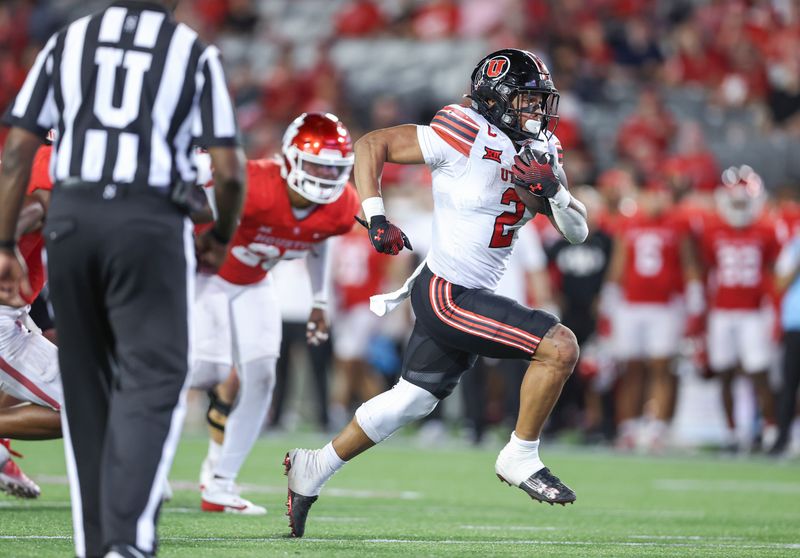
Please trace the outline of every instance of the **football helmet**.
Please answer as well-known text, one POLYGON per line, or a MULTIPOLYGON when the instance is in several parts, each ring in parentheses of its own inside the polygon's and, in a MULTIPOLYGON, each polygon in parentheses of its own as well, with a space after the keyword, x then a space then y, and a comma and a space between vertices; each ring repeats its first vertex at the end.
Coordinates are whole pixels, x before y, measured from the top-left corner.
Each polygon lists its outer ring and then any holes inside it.
POLYGON ((763 208, 766 197, 762 179, 752 168, 746 165, 736 167, 729 167, 721 174, 721 183, 715 191, 715 201, 720 214, 726 222, 735 227, 746 227, 758 218, 763 208))
POLYGON ((282 152, 283 156, 282 175, 289 187, 310 201, 319 204, 328 204, 336 201, 343 192, 350 176, 354 161, 353 146, 349 132, 342 122, 332 113, 305 113, 297 117, 287 128, 282 141, 282 152))
POLYGON ((557 112, 560 95, 553 83, 549 70, 539 56, 528 51, 516 49, 503 49, 492 53, 481 60, 472 72, 470 94, 466 96, 471 100, 471 107, 504 132, 515 142, 522 142, 528 139, 535 139, 542 135, 548 138, 553 134, 558 122, 557 112), (530 118, 525 121, 524 114, 530 118), (536 115, 536 119, 529 116, 536 115))

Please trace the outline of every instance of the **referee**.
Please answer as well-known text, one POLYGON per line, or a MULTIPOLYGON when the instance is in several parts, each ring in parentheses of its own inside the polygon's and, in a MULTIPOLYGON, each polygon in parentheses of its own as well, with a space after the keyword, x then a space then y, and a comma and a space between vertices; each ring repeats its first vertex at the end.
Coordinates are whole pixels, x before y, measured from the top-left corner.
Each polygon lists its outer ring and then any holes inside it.
POLYGON ((207 267, 219 266, 236 224, 244 195, 243 155, 237 141, 237 128, 217 48, 203 44, 192 29, 173 20, 170 11, 176 1, 118 1, 100 13, 77 20, 53 36, 39 54, 23 86, 2 120, 10 127, 0 170, 0 302, 25 284, 23 264, 17 259, 13 234, 35 150, 51 127, 57 132, 51 166, 54 188, 44 233, 47 241, 50 291, 55 312, 65 404, 62 417, 67 468, 71 488, 75 548, 78 556, 142 557, 156 553, 155 525, 166 479, 176 447, 184 413, 184 386, 189 360, 189 328, 196 255, 207 267), (192 226, 187 216, 189 193, 196 179, 192 145, 207 147, 212 160, 219 216, 215 227, 192 243, 192 226))

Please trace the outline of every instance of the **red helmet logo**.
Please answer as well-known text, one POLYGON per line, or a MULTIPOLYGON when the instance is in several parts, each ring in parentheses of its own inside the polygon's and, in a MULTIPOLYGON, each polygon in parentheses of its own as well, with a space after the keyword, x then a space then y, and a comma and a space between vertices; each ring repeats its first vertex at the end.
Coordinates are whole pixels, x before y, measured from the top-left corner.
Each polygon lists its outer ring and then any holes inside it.
POLYGON ((502 77, 508 70, 510 66, 510 62, 508 58, 504 56, 493 58, 487 61, 485 68, 485 73, 486 77, 494 79, 502 77))

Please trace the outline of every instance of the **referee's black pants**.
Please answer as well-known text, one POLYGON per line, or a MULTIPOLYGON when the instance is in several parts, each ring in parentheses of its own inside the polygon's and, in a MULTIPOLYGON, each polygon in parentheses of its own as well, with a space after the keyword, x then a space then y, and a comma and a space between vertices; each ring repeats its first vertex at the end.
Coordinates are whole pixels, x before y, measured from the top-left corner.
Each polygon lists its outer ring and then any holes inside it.
POLYGON ((55 186, 44 232, 47 245, 50 290, 59 340, 59 357, 64 393, 62 423, 71 493, 76 552, 80 556, 102 556, 111 544, 128 544, 148 553, 156 551, 155 528, 164 485, 173 458, 185 412, 184 385, 188 368, 190 298, 193 294, 195 264, 190 222, 175 205, 156 193, 117 188, 86 186, 68 188, 55 186))

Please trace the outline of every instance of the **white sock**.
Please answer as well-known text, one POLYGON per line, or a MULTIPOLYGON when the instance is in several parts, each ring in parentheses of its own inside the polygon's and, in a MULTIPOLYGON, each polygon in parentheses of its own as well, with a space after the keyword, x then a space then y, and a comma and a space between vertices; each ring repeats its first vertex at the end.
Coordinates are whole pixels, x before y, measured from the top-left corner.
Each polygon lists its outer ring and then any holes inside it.
POLYGON ((226 431, 221 453, 214 469, 214 476, 234 480, 250 452, 260 433, 270 406, 275 379, 276 358, 264 358, 244 364, 238 367, 240 387, 236 403, 226 422, 226 431))
POLYGON ((222 451, 222 444, 217 443, 212 439, 210 439, 209 442, 207 457, 212 463, 216 463, 219 459, 222 451))
POLYGON ((513 431, 509 441, 501 451, 496 464, 498 474, 502 474, 507 481, 517 486, 538 471, 545 467, 538 454, 539 440, 530 441, 519 438, 513 431))
POLYGON ((522 453, 527 453, 534 452, 538 458, 539 439, 532 441, 522 439, 516 436, 516 432, 512 432, 510 437, 509 446, 522 453))
POLYGON ((330 442, 322 448, 319 453, 320 464, 326 468, 331 470, 331 474, 332 474, 339 470, 346 462, 340 458, 333 447, 332 442, 330 442))

